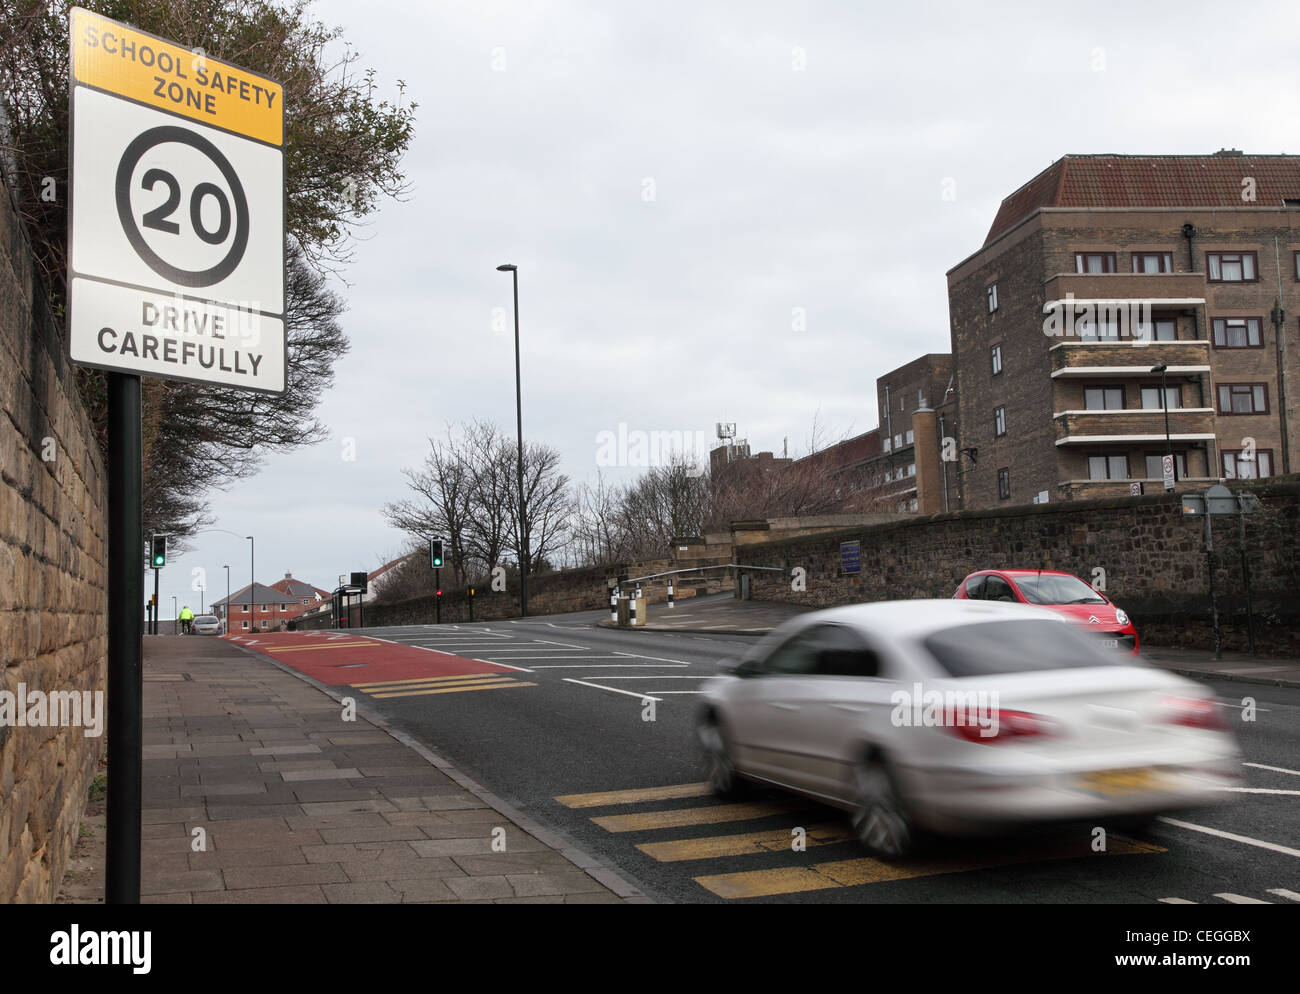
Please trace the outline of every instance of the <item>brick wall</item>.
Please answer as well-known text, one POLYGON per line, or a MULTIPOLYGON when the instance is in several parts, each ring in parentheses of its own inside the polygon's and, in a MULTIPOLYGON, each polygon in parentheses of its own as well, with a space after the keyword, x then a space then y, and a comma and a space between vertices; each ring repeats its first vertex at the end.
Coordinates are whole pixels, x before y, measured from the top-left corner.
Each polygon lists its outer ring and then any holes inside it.
MULTIPOLYGON (((1106 593, 1132 616, 1143 641, 1156 645, 1213 648, 1202 518, 1183 516, 1179 499, 1162 495, 1010 507, 928 517, 740 548, 737 561, 755 565, 801 567, 807 570, 806 591, 794 592, 789 577, 760 573, 753 578, 754 599, 795 602, 822 607, 866 601, 928 597, 950 598, 965 575, 978 569, 1023 567, 1065 570, 1092 582, 1096 568, 1105 571, 1106 593), (860 539, 862 572, 855 576, 839 576, 840 542, 860 539)), ((1259 647, 1266 653, 1300 657, 1300 568, 1294 551, 1300 547, 1300 476, 1248 485, 1261 498, 1261 510, 1247 518, 1247 550, 1259 647)), ((1214 519, 1215 577, 1225 650, 1244 650, 1247 646, 1237 518, 1214 519)))
MULTIPOLYGON (((54 322, 7 192, 0 184, 0 689, 17 695, 20 683, 30 691, 103 691, 106 682, 107 618, 106 472, 68 362, 62 331, 54 322)), ((105 736, 87 737, 79 727, 0 727, 0 902, 52 902, 56 897, 97 765, 104 752, 105 736)))

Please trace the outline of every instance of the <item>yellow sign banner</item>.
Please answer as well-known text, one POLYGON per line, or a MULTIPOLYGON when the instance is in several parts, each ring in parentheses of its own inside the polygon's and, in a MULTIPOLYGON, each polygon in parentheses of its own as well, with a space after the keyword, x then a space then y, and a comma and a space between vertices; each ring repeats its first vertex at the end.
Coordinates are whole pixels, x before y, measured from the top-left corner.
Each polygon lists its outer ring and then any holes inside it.
POLYGON ((76 82, 276 146, 283 146, 283 88, 279 83, 80 8, 71 9, 72 73, 76 82))

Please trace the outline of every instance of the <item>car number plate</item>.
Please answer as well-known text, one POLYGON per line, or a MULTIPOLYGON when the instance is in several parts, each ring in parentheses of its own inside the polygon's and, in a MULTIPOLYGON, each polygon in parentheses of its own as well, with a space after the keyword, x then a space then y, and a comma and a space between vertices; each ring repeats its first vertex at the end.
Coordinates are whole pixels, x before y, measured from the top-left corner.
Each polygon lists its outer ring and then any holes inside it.
POLYGON ((1087 792, 1107 796, 1120 795, 1157 789, 1157 777, 1155 771, 1150 768, 1131 768, 1114 770, 1096 771, 1080 775, 1076 780, 1076 787, 1087 792))
POLYGON ((1110 649, 1117 649, 1119 644, 1118 639, 1107 639, 1103 640, 1103 647, 1110 649))

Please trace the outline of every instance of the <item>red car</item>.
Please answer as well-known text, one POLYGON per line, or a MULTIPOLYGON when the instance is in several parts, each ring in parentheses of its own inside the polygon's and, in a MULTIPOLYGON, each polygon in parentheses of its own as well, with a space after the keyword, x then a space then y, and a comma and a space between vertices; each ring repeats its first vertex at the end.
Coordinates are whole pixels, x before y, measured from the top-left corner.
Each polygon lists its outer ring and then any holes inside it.
POLYGON ((1107 647, 1136 654, 1139 650, 1138 634, 1127 614, 1103 594, 1081 579, 1065 572, 1048 570, 1009 570, 982 570, 966 577, 955 592, 954 599, 975 599, 1022 603, 1046 608, 1064 616, 1081 627, 1095 633, 1107 647))

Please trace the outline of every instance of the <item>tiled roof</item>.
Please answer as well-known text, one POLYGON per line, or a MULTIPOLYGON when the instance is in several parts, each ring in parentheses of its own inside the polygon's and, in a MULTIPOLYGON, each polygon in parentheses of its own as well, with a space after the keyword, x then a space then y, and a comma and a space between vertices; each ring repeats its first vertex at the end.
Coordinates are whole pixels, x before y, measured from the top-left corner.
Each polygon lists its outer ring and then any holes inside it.
MULTIPOLYGON (((259 583, 256 583, 253 604, 269 604, 282 602, 286 599, 283 592, 259 583)), ((232 593, 229 599, 231 604, 236 606, 249 603, 249 586, 245 585, 237 591, 232 593)), ((225 604, 226 598, 213 602, 212 607, 225 604)))
POLYGON ((1003 200, 985 242, 985 246, 1043 207, 1102 208, 1281 207, 1285 199, 1300 199, 1300 156, 1221 154, 1193 156, 1066 155, 1003 200), (1243 200, 1243 178, 1254 179, 1254 200, 1243 200))
POLYGON ((289 597, 296 599, 307 597, 328 597, 330 593, 319 589, 308 583, 291 578, 285 578, 271 585, 271 589, 276 590, 289 597))

